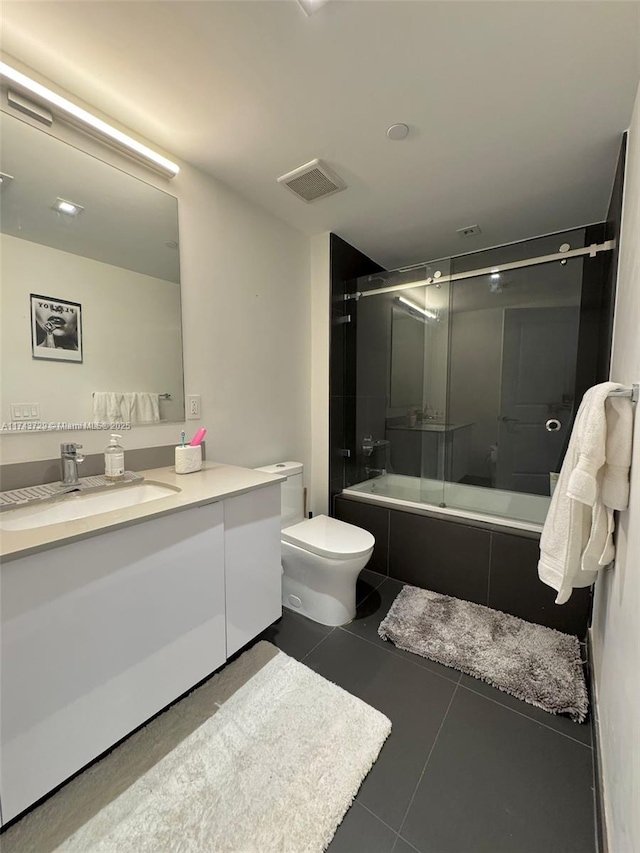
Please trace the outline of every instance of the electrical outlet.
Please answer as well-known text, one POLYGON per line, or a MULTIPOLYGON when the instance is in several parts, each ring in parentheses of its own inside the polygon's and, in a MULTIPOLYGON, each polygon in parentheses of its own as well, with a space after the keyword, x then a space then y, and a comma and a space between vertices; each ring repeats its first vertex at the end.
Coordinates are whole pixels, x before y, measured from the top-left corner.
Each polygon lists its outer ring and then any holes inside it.
POLYGON ((188 395, 186 399, 186 419, 199 419, 201 415, 201 400, 200 395, 188 395))

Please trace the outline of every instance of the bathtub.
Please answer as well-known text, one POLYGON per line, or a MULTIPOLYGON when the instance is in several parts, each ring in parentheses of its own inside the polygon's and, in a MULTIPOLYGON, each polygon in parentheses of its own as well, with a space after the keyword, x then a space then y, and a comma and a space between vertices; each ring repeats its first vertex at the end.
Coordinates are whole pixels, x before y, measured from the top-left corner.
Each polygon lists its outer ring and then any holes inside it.
POLYGON ((550 502, 550 497, 508 491, 394 474, 387 474, 343 489, 343 495, 388 506, 402 506, 418 512, 475 520, 537 533, 541 532, 550 502))

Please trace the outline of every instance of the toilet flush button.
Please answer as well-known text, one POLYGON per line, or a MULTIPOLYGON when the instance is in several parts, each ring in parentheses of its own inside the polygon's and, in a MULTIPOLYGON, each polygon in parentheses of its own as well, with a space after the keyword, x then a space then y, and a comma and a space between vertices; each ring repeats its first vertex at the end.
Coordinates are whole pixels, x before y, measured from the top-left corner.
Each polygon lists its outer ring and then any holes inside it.
POLYGON ((288 601, 291 606, 296 607, 301 607, 302 603, 301 599, 299 597, 290 594, 288 597, 288 601))

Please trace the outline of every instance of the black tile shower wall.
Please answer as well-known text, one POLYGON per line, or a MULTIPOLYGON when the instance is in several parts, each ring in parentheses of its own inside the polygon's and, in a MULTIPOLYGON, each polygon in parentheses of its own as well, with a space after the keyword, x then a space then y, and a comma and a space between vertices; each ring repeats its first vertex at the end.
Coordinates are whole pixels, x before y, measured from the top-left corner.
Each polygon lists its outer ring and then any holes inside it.
POLYGON ((615 248, 607 257, 608 261, 602 307, 603 324, 608 333, 602 336, 600 343, 599 358, 599 375, 605 379, 609 378, 609 371, 614 320, 616 286, 618 265, 618 248, 620 241, 620 234, 622 215, 625 166, 626 162, 627 132, 622 137, 614 182, 605 227, 605 240, 615 240, 615 248))
POLYGON ((350 323, 345 322, 346 317, 354 308, 342 298, 348 291, 348 284, 357 277, 381 271, 382 267, 335 234, 330 235, 330 249, 331 303, 329 416, 330 428, 329 483, 331 499, 342 490, 344 483, 345 463, 350 464, 341 453, 342 449, 353 448, 355 443, 356 401, 356 359, 355 355, 356 341, 355 319, 350 323))
POLYGON ((556 593, 539 580, 537 572, 539 553, 539 535, 526 531, 518 532, 492 524, 475 523, 391 509, 381 505, 339 496, 334 499, 334 513, 337 518, 367 530, 377 539, 374 555, 368 568, 413 585, 489 606, 534 623, 584 637, 588 628, 591 606, 591 592, 589 588, 575 590, 569 602, 562 606, 555 605, 556 593))
MULTIPOLYGON (((580 401, 589 387, 607 378, 599 374, 600 353, 606 346, 606 325, 603 320, 602 307, 606 289, 607 269, 611 262, 610 253, 599 253, 593 257, 585 256, 583 260, 579 331, 576 364, 574 398, 576 402, 574 417, 580 401)), ((589 226, 585 231, 585 243, 595 243, 604 241, 605 228, 604 224, 589 226)), ((569 440, 569 432, 565 439, 569 440)))

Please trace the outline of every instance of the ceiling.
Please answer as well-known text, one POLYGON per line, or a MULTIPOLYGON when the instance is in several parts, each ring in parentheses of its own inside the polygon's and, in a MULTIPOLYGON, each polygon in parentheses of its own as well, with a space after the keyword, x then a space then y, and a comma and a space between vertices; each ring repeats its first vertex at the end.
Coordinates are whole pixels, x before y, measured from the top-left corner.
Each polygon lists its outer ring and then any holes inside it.
POLYGON ((220 179, 251 200, 309 235, 331 229, 388 268, 464 252, 601 220, 606 214, 621 133, 628 126, 640 74, 640 2, 597 2, 436 2, 388 0, 331 0, 309 18, 295 0, 165 0, 161 2, 39 2, 3 0, 2 49, 160 147, 220 179), (324 159, 348 183, 348 190, 307 205, 277 183, 276 178, 316 157, 324 159), (409 138, 399 142, 386 139, 386 128, 397 121, 410 125, 409 138), (455 229, 479 223, 481 235, 460 239, 455 229))

